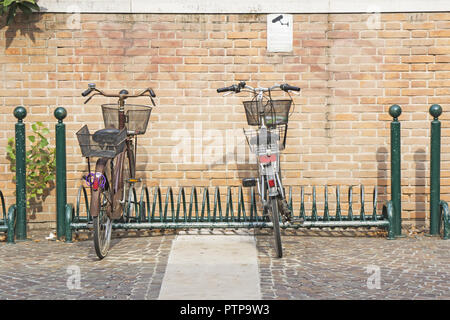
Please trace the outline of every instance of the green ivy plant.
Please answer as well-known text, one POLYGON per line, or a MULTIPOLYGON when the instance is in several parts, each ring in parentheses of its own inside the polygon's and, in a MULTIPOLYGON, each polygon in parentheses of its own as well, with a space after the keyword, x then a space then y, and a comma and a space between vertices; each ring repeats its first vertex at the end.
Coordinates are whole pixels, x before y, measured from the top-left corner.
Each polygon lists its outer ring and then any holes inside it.
MULTIPOLYGON (((36 122, 32 127, 33 134, 27 137, 31 144, 30 149, 26 151, 26 177, 27 207, 30 208, 30 202, 35 203, 44 197, 45 193, 50 187, 50 183, 54 181, 56 177, 55 173, 56 163, 55 148, 50 148, 48 140, 45 135, 49 134, 49 129, 44 126, 42 122, 36 122)), ((11 170, 16 173, 16 155, 15 142, 14 138, 9 138, 7 147, 6 148, 7 156, 11 163, 11 170)), ((15 181, 16 176, 12 177, 15 181)))
POLYGON ((0 13, 2 16, 7 13, 6 24, 9 26, 14 19, 18 11, 19 10, 23 12, 26 16, 30 15, 33 11, 40 11, 40 7, 37 5, 36 0, 0 0, 0 13))

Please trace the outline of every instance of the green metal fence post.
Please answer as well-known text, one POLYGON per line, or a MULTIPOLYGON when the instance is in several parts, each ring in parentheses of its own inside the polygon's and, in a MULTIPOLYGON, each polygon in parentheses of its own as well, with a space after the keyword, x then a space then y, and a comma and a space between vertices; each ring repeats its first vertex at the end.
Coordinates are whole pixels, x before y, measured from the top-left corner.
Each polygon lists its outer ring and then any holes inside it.
POLYGON ((26 153, 25 130, 25 125, 23 121, 27 114, 26 108, 19 106, 15 108, 13 114, 19 120, 15 125, 15 135, 16 157, 16 215, 16 240, 27 240, 27 224, 26 209, 27 205, 26 192, 26 153))
POLYGON ((65 126, 63 120, 67 115, 67 111, 61 107, 57 107, 54 112, 54 116, 59 120, 55 127, 56 131, 55 135, 56 141, 56 194, 57 198, 56 200, 57 214, 56 218, 57 224, 57 237, 58 239, 62 238, 65 234, 65 209, 67 201, 66 188, 66 159, 65 126))
POLYGON ((401 144, 400 123, 398 119, 402 112, 400 106, 396 105, 392 105, 389 109, 389 114, 393 117, 393 121, 391 123, 391 198, 392 202, 393 210, 394 235, 397 237, 401 236, 401 165, 401 144))
POLYGON ((442 109, 440 105, 435 104, 430 107, 429 112, 433 119, 431 122, 431 138, 430 183, 430 235, 435 236, 439 235, 440 206, 440 163, 441 131, 441 124, 438 118, 442 113, 442 109))

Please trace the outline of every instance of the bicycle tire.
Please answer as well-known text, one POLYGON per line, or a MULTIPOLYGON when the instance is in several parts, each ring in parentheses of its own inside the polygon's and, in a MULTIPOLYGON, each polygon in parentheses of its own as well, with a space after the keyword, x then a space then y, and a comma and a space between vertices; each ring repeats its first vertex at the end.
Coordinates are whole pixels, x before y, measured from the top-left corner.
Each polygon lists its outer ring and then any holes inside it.
POLYGON ((278 258, 282 258, 283 253, 282 246, 281 237, 281 233, 279 221, 278 199, 276 197, 272 197, 271 200, 271 208, 273 229, 274 243, 275 247, 276 255, 278 258))
POLYGON ((99 211, 97 215, 93 217, 94 241, 94 245, 95 251, 99 259, 105 258, 109 251, 112 229, 112 221, 109 216, 111 213, 112 194, 111 196, 110 191, 109 183, 111 180, 111 169, 108 165, 111 163, 108 160, 104 166, 98 166, 99 162, 97 162, 96 171, 101 173, 105 178, 105 183, 103 186, 99 186, 98 190, 93 192, 91 199, 91 208, 99 208, 99 211))

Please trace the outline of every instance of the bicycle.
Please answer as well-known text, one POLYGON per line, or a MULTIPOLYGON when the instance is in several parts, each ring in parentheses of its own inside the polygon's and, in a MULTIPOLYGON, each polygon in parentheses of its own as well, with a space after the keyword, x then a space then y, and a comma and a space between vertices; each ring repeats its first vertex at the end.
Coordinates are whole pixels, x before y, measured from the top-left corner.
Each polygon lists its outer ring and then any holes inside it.
POLYGON ((82 93, 83 98, 90 95, 84 103, 89 102, 94 96, 99 95, 106 97, 118 98, 117 104, 102 104, 102 112, 105 128, 91 134, 86 124, 76 133, 83 157, 87 158, 89 175, 84 177, 91 190, 90 213, 93 220, 94 245, 97 256, 102 260, 109 252, 113 220, 122 220, 127 223, 131 218, 130 212, 137 209, 132 207, 137 205, 134 184, 142 180, 136 178, 136 168, 137 136, 145 134, 152 109, 152 106, 126 104, 126 99, 145 96, 149 96, 153 105, 156 106, 153 100, 156 96, 152 89, 148 88, 137 95, 130 95, 128 91, 124 89, 117 94, 107 94, 96 88, 96 84, 90 83, 88 89, 82 93), (91 173, 90 157, 97 157, 94 173, 91 173))
POLYGON ((286 84, 277 85, 267 88, 260 87, 254 88, 242 81, 237 84, 227 87, 217 89, 218 93, 229 92, 224 95, 234 93, 238 93, 243 91, 252 93, 253 97, 251 101, 243 101, 248 125, 257 127, 257 129, 243 129, 248 144, 250 149, 256 156, 258 168, 258 178, 247 178, 243 179, 242 183, 244 187, 253 187, 257 185, 260 198, 263 209, 263 215, 271 220, 273 227, 273 231, 275 246, 277 257, 282 258, 282 248, 280 226, 280 211, 283 222, 288 223, 292 222, 291 211, 286 199, 281 177, 280 153, 285 147, 287 134, 289 113, 292 102, 292 98, 289 93, 291 91, 300 91, 300 88, 286 84), (280 100, 272 100, 271 91, 281 90, 289 94, 290 99, 280 100))

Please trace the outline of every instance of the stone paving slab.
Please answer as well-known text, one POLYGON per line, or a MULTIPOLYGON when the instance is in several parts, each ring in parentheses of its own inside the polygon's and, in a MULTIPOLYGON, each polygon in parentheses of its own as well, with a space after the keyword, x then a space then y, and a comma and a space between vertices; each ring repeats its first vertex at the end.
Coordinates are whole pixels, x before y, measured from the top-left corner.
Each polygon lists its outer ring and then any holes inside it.
POLYGON ((76 242, 70 244, 54 241, 48 241, 40 237, 39 242, 31 241, 19 242, 12 244, 0 243, 0 299, 154 299, 158 297, 170 249, 174 234, 156 234, 151 236, 117 238, 113 238, 111 251, 105 259, 98 260, 93 247, 92 239, 76 242), (76 275, 80 275, 79 289, 76 280, 76 275))
POLYGON ((282 259, 276 259, 269 230, 263 230, 256 235, 261 283, 262 299, 414 299, 450 299, 450 241, 421 236, 389 240, 383 237, 367 236, 367 233, 342 232, 327 232, 289 231, 283 232, 282 238, 284 254, 282 259))
MULTIPOLYGON (((246 235, 255 238, 258 269, 261 299, 450 299, 450 241, 420 236, 412 236, 391 241, 375 233, 312 231, 285 231, 282 236, 284 255, 282 259, 276 259, 270 229, 256 230, 245 230, 246 235), (379 274, 379 283, 375 280, 379 274)), ((13 245, 0 241, 0 299, 158 299, 166 270, 173 241, 178 233, 183 236, 216 235, 240 235, 242 231, 230 230, 199 231, 191 230, 187 232, 145 232, 135 235, 128 233, 126 237, 114 237, 112 250, 106 259, 99 261, 94 252, 92 239, 75 242, 71 244, 45 240, 46 233, 32 241, 20 242, 13 245), (80 277, 80 286, 77 290, 73 276, 78 267, 80 277)), ((246 257, 236 245, 236 259, 245 261, 246 257)), ((191 250, 196 251, 194 243, 191 250)))

